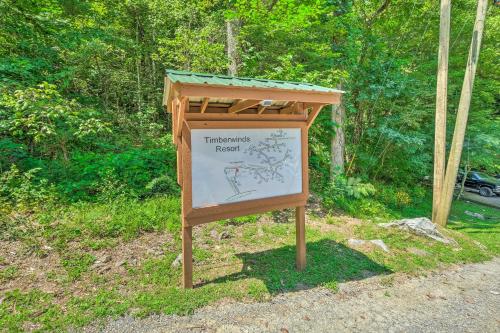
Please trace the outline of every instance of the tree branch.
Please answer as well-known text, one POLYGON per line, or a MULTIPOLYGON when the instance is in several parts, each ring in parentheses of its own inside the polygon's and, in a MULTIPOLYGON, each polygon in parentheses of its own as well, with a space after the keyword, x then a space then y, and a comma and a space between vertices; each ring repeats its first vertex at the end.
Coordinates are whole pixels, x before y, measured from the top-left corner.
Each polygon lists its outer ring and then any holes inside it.
POLYGON ((385 11, 389 5, 391 1, 392 0, 385 0, 379 8, 368 18, 366 23, 369 26, 374 23, 372 22, 385 11))

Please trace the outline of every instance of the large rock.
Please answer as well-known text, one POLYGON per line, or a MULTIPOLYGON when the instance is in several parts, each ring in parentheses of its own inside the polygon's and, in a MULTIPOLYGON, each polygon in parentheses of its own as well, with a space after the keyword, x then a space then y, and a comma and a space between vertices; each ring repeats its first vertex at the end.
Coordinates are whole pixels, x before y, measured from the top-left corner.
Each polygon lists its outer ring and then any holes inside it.
POLYGON ((400 229, 412 232, 418 235, 424 236, 446 244, 452 243, 452 241, 441 234, 438 230, 435 224, 432 223, 430 219, 423 217, 419 217, 421 218, 404 219, 393 221, 389 223, 382 223, 377 225, 385 228, 392 227, 396 227, 400 229))

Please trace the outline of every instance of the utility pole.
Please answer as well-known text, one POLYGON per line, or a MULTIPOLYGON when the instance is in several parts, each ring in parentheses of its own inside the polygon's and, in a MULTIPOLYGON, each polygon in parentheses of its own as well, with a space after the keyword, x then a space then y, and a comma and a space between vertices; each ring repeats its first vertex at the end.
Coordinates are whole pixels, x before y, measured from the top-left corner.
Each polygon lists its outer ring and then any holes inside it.
POLYGON ((447 91, 448 69, 450 26, 451 0, 441 0, 440 31, 439 40, 438 63, 437 80, 436 101, 435 124, 434 172, 433 183, 433 196, 432 219, 435 224, 445 176, 446 150, 446 126, 447 104, 447 91))
POLYGON ((488 0, 479 0, 470 49, 457 113, 455 128, 446 171, 443 190, 441 196, 436 218, 436 223, 442 225, 446 225, 450 210, 457 175, 460 162, 468 116, 473 86, 477 65, 484 26, 488 0))

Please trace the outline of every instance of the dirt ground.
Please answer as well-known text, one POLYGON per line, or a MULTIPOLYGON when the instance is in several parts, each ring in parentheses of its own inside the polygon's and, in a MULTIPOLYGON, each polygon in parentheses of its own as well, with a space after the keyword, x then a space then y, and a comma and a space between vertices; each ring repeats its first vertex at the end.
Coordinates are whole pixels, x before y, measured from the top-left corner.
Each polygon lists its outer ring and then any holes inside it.
POLYGON ((500 257, 489 262, 454 267, 445 271, 430 272, 425 276, 411 278, 402 274, 370 278, 365 280, 342 283, 337 294, 321 287, 278 295, 267 302, 252 303, 224 302, 198 310, 191 316, 175 316, 159 315, 140 319, 125 317, 109 321, 102 327, 87 327, 85 332, 265 332, 464 332, 500 332, 500 257))

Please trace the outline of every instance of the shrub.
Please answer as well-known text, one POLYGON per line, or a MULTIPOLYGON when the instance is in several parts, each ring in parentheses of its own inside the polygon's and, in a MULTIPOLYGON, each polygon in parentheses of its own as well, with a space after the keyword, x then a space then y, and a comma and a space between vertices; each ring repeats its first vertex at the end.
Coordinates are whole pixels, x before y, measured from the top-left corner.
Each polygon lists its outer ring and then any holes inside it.
POLYGON ((175 181, 170 177, 168 175, 164 175, 153 179, 145 187, 147 191, 146 194, 148 196, 152 196, 162 194, 175 195, 179 195, 179 187, 176 181, 175 181))
POLYGON ((14 209, 21 211, 32 210, 41 207, 53 204, 55 199, 55 189, 53 185, 49 185, 47 179, 36 179, 35 175, 39 172, 38 168, 32 169, 26 172, 20 172, 16 165, 12 165, 9 171, 5 172, 0 175, 0 205, 5 212, 14 209))

